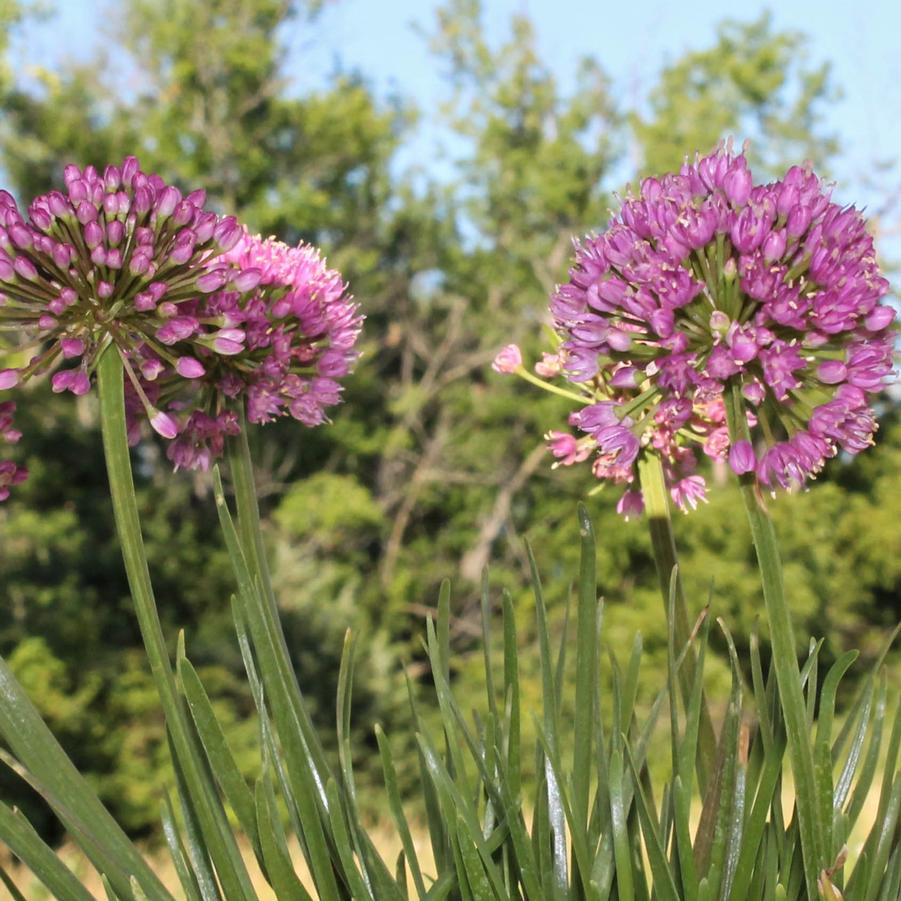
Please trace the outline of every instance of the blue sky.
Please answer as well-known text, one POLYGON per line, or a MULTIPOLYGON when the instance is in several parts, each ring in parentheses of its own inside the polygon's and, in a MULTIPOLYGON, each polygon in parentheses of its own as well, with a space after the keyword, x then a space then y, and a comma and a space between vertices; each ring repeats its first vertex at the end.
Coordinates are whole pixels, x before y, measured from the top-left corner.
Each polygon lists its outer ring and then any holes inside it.
MULTIPOLYGON (((810 37, 809 54, 811 62, 829 61, 843 97, 828 108, 828 125, 840 135, 844 152, 836 167, 839 194, 860 198, 859 176, 878 160, 901 160, 901 53, 897 50, 901 29, 901 3, 896 0, 862 0, 852 3, 829 0, 787 0, 773 4, 749 0, 734 8, 712 0, 632 0, 485 0, 485 32, 491 41, 504 40, 512 12, 526 12, 535 22, 541 54, 565 87, 572 78, 577 60, 588 53, 597 57, 625 100, 641 97, 653 83, 661 67, 688 50, 709 45, 717 22, 727 15, 749 20, 772 7, 777 27, 802 31, 810 37)), ((432 28, 436 0, 329 0, 325 13, 313 32, 307 30, 293 41, 288 76, 297 92, 316 87, 337 67, 362 70, 381 93, 398 92, 413 97, 424 110, 434 108, 447 93, 416 24, 432 28)), ((71 53, 86 54, 102 32, 97 26, 114 4, 108 0, 57 0, 58 15, 35 27, 17 49, 20 63, 38 62, 46 65, 71 53)), ((437 135, 424 124, 415 156, 429 158, 431 149, 425 145, 437 135)))

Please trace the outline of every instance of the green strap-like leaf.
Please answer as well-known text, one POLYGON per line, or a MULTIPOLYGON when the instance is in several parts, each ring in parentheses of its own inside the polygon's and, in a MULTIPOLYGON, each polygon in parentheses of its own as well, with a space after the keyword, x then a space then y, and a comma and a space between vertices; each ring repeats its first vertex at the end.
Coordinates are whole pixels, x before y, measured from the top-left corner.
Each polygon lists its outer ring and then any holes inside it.
POLYGON ((387 738, 378 724, 375 731, 381 759, 389 808, 398 830, 406 857, 419 898, 423 899, 426 894, 426 888, 412 836, 399 793, 396 773, 390 748, 387 738))
MULTIPOLYGON (((310 736, 313 730, 303 705, 283 642, 283 636, 259 584, 252 577, 231 516, 225 501, 220 475, 217 468, 214 472, 214 486, 218 513, 226 544, 239 586, 238 598, 245 616, 265 689, 279 735, 294 800, 297 805, 313 876, 323 901, 340 901, 340 894, 333 870, 320 812, 326 808, 323 779, 329 777, 317 767, 314 748, 317 744, 310 736)), ((234 470, 240 469, 241 458, 233 454, 230 458, 234 470)))
POLYGON ((219 892, 206 886, 202 889, 188 862, 175 820, 174 812, 168 794, 165 794, 161 807, 161 820, 165 839, 169 848, 171 858, 187 901, 216 901, 219 892))
POLYGON ((642 830, 645 837, 645 845, 653 877, 653 888, 654 898, 660 901, 680 901, 679 895, 666 855, 663 842, 656 826, 652 810, 643 790, 639 770, 636 768, 624 736, 623 741, 632 771, 634 783, 637 787, 635 793, 635 802, 642 830))
POLYGON ((279 816, 268 775, 265 771, 257 781, 255 793, 255 805, 262 852, 265 863, 268 879, 278 898, 287 901, 312 901, 312 897, 303 886, 294 869, 279 816))
POLYGON ((65 866, 57 855, 40 837, 22 813, 0 802, 0 840, 29 867, 35 875, 55 896, 63 901, 92 901, 91 896, 83 887, 71 871, 65 866))
POLYGON ((235 813, 240 824, 256 849, 259 850, 259 839, 255 830, 256 824, 253 795, 242 777, 221 726, 214 712, 208 696, 194 667, 184 655, 183 645, 180 641, 177 662, 177 675, 200 739, 208 757, 211 770, 222 791, 235 813))
MULTIPOLYGON (((592 771, 592 744, 594 729, 594 692, 598 677, 598 651, 595 635, 598 607, 596 568, 596 549, 593 529, 585 506, 580 503, 578 511, 581 547, 577 621, 573 769, 572 800, 573 822, 570 827, 574 832, 580 832, 583 843, 587 843, 590 780, 592 771)), ((587 883, 590 874, 585 870, 583 877, 587 883)))

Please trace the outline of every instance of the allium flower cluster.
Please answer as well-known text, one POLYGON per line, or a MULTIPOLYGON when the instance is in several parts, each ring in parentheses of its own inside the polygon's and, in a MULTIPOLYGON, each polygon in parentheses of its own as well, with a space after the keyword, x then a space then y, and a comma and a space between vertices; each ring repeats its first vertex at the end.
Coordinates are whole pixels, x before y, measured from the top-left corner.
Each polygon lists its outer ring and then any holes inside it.
MULTIPOLYGON (((861 213, 851 207, 840 207, 810 168, 792 167, 780 181, 755 186, 745 158, 722 146, 713 154, 684 165, 679 173, 643 180, 638 196, 628 195, 606 231, 578 243, 569 282, 557 289, 550 305, 561 344, 554 358, 585 398, 585 406, 569 418, 582 437, 549 433, 549 449, 566 465, 590 455, 596 477, 630 486, 641 454, 660 455, 674 502, 685 510, 706 497, 704 479, 696 473, 699 452, 729 463, 736 473, 754 473, 762 486, 789 488, 815 476, 828 458, 844 451, 854 455, 871 444, 877 423, 869 399, 885 387, 892 373, 892 307, 881 302, 890 287, 877 266, 873 242, 861 213), (731 442, 724 401, 727 396, 741 398, 737 416, 746 418, 751 436, 731 442)), ((629 490, 620 502, 622 513, 640 513, 641 496, 629 490)))
MULTIPOLYGON (((345 293, 345 285, 311 246, 292 247, 250 236, 234 217, 222 217, 206 209, 203 190, 184 195, 157 175, 144 174, 133 156, 119 166, 108 166, 101 174, 93 167, 65 167, 65 191, 52 191, 33 200, 24 217, 10 194, 0 190, 0 337, 12 335, 17 357, 28 354, 25 365, 0 370, 0 391, 8 390, 38 375, 49 374, 54 392, 88 393, 100 353, 114 344, 125 365, 130 438, 137 440, 144 420, 171 442, 167 453, 176 466, 206 469, 223 450, 225 437, 238 431, 238 420, 230 400, 246 401, 250 421, 263 422, 288 414, 310 427, 325 420, 325 407, 338 402, 341 389, 336 379, 346 374, 357 356, 353 348, 363 319, 345 293)), ((25 474, 9 462, 0 464, 0 500, 25 474)), ((12 405, 0 404, 0 436, 12 441, 12 405)))
MULTIPOLYGON (((359 353, 354 348, 363 321, 356 305, 347 296, 341 274, 327 268, 317 249, 308 245, 291 247, 274 239, 262 239, 243 230, 236 245, 220 257, 210 274, 220 273, 220 289, 194 298, 180 308, 179 322, 194 328, 212 320, 222 324, 229 347, 199 347, 190 372, 167 365, 155 382, 163 386, 187 377, 196 380, 207 400, 205 408, 212 409, 225 398, 245 397, 248 421, 265 424, 287 414, 310 428, 326 421, 326 408, 339 402, 342 388, 338 381, 349 372, 359 353)), ((168 455, 176 466, 205 469, 221 451, 224 435, 236 432, 238 423, 231 410, 216 414, 194 411, 169 448, 168 455)), ((141 382, 146 391, 154 386, 141 382)))

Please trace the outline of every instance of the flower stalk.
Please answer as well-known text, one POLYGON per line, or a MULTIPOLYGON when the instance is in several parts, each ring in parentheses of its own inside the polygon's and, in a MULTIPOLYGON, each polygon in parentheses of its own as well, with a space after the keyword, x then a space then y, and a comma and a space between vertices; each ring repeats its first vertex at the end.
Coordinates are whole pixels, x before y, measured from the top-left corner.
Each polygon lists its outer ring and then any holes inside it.
MULTIPOLYGON (((817 801, 817 789, 811 741, 790 613, 785 597, 782 567, 774 525, 763 503, 752 471, 738 477, 758 562, 770 631, 773 664, 788 740, 788 747, 794 778, 807 892, 810 898, 817 897, 816 877, 826 865, 825 828, 817 801)), ((751 440, 746 417, 741 414, 740 386, 735 382, 725 394, 728 427, 733 445, 751 440)))
MULTIPOLYGON (((639 475, 655 564, 665 609, 669 612, 671 591, 675 592, 673 622, 669 625, 674 631, 675 647, 680 648, 687 647, 691 630, 676 553, 676 548, 662 463, 657 455, 648 454, 639 462, 639 475)), ((703 793, 714 770, 716 755, 716 738, 706 698, 702 694, 698 741, 697 772, 700 786, 703 793)), ((679 683, 685 705, 689 704, 695 677, 697 663, 694 651, 689 647, 679 674, 679 683)))
POLYGON ((209 770, 179 694, 155 601, 142 537, 127 439, 124 393, 124 371, 119 349, 111 344, 102 352, 97 369, 103 444, 116 526, 121 543, 124 564, 144 645, 165 718, 174 754, 181 768, 220 879, 236 899, 252 899, 256 897, 226 816, 216 793, 209 770))

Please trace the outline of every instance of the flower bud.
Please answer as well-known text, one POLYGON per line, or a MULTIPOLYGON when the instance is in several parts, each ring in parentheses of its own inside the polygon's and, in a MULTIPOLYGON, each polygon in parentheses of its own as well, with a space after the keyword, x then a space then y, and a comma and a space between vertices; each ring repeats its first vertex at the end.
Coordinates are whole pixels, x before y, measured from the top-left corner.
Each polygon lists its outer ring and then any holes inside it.
POLYGON ((787 236, 785 229, 771 232, 764 243, 763 248, 764 257, 768 263, 781 259, 786 250, 787 236))
POLYGON ((805 206, 796 206, 789 212, 786 226, 786 230, 788 235, 796 238, 801 236, 806 232, 810 225, 812 218, 812 213, 809 207, 805 206))
POLYGON ((640 370, 633 366, 624 366, 616 370, 610 381, 611 387, 622 389, 636 388, 639 380, 640 370))
POLYGON ((556 354, 543 353, 541 360, 535 364, 534 369, 535 373, 544 378, 550 378, 562 374, 564 365, 562 355, 556 354))
POLYGON ((820 364, 817 370, 817 376, 824 384, 837 384, 846 380, 848 373, 847 367, 843 361, 839 360, 826 360, 820 364))
POLYGON ((172 217, 173 224, 180 227, 190 224, 194 217, 195 209, 193 205, 186 199, 179 201, 173 212, 172 217))
POLYGON ((79 338, 69 338, 61 338, 60 344, 64 358, 69 359, 83 355, 85 348, 85 344, 83 340, 79 338))
POLYGON ((766 388, 756 379, 750 382, 745 382, 742 386, 741 392, 744 398, 756 406, 760 405, 764 401, 766 394, 766 388))
POLYGON ((723 190, 730 202, 735 206, 744 206, 749 199, 752 187, 752 176, 750 170, 744 165, 736 165, 723 177, 723 190))
POLYGON ((140 367, 141 373, 145 380, 153 382, 165 369, 165 365, 158 359, 152 358, 142 360, 140 367))
POLYGON ((491 367, 500 374, 509 374, 513 373, 522 366, 522 356, 519 347, 515 344, 509 344, 502 348, 495 357, 491 367))
POLYGON ((894 320, 896 314, 894 309, 888 306, 880 305, 867 315, 865 321, 865 325, 868 330, 876 332, 881 331, 889 326, 894 320))
POLYGON ((53 218, 47 210, 35 207, 30 210, 30 217, 33 224, 39 229, 43 231, 48 231, 51 227, 53 222, 53 218))
POLYGON ((755 470, 756 466, 756 460, 753 448, 749 440, 741 439, 734 443, 729 452, 729 463, 730 467, 738 476, 755 470))
POLYGON ((199 322, 191 316, 178 316, 169 320, 157 330, 156 337, 162 344, 171 345, 187 339, 196 334, 199 328, 199 322))
POLYGON ((151 209, 153 200, 152 195, 149 189, 145 187, 141 187, 135 190, 133 207, 136 213, 140 216, 146 215, 151 209))
POLYGON ((242 228, 238 225, 237 220, 232 215, 221 220, 214 231, 214 237, 221 251, 225 253, 233 249, 236 244, 240 241, 243 235, 242 228))
POLYGON ((91 203, 85 200, 76 205, 76 218, 83 226, 96 221, 98 217, 98 213, 96 207, 91 203))
POLYGON ((222 337, 215 337, 212 342, 213 349, 218 353, 225 356, 231 356, 236 355, 244 351, 244 345, 231 339, 222 337))
POLYGON ((14 222, 8 229, 9 236, 13 244, 20 250, 27 250, 32 248, 34 243, 34 237, 30 229, 23 225, 14 222))
POLYGON ((217 223, 217 218, 214 213, 204 213, 199 215, 193 227, 197 240, 198 244, 205 244, 213 235, 216 229, 217 223))
POLYGON ((90 382, 86 373, 80 369, 72 369, 68 370, 59 370, 51 377, 51 388, 54 393, 60 393, 67 390, 77 396, 81 396, 87 393, 90 389, 90 382))
POLYGON ((205 375, 205 368, 198 360, 192 357, 180 357, 176 364, 176 370, 178 374, 186 378, 191 379, 199 378, 205 375))
POLYGON ((643 494, 639 491, 630 491, 624 493, 619 500, 616 507, 616 511, 627 521, 631 518, 641 516, 644 510, 643 494))
POLYGON ((13 266, 17 275, 21 278, 29 281, 33 281, 37 280, 38 274, 38 270, 30 260, 25 257, 19 256, 13 262, 13 266))
POLYGON ((729 329, 732 323, 730 317, 724 312, 720 310, 715 310, 710 314, 709 325, 712 332, 721 335, 725 335, 729 329))
MULTIPOLYGON (((614 329, 610 331, 607 338, 607 342, 613 350, 624 352, 628 351, 632 345, 632 339, 629 333, 614 329)), ((662 313, 665 311, 654 311, 662 313)))
POLYGON ((198 290, 204 293, 212 293, 221 289, 226 283, 229 275, 228 270, 220 268, 208 271, 196 279, 196 286, 198 290))
POLYGON ((189 242, 183 242, 175 245, 168 255, 169 260, 177 265, 183 265, 189 261, 194 255, 194 245, 189 242))
POLYGON ((104 238, 103 228, 97 221, 90 221, 85 225, 83 233, 85 243, 89 250, 93 250, 99 246, 104 238))
POLYGON ((170 440, 175 438, 179 431, 177 423, 171 416, 157 409, 152 408, 149 412, 151 426, 158 434, 165 438, 170 440))
POLYGON ((129 272, 134 276, 142 276, 146 275, 150 267, 150 254, 138 249, 132 256, 129 262, 129 272))
POLYGON ((65 269, 69 265, 73 258, 71 254, 71 245, 56 243, 51 250, 51 257, 58 268, 65 269))
POLYGON ((106 228, 106 234, 108 246, 112 248, 118 247, 121 243, 124 237, 124 224, 118 220, 114 220, 109 222, 106 228))
POLYGON ((67 218, 71 216, 73 211, 70 205, 63 194, 58 191, 51 191, 47 196, 47 201, 50 212, 54 217, 61 218, 67 218))
POLYGON ((171 216, 182 197, 179 190, 173 186, 167 186, 160 195, 157 201, 156 207, 157 221, 161 221, 171 216))
POLYGON ((257 287, 261 280, 262 276, 262 270, 255 268, 250 268, 242 270, 231 279, 231 286, 238 292, 244 293, 257 287))

